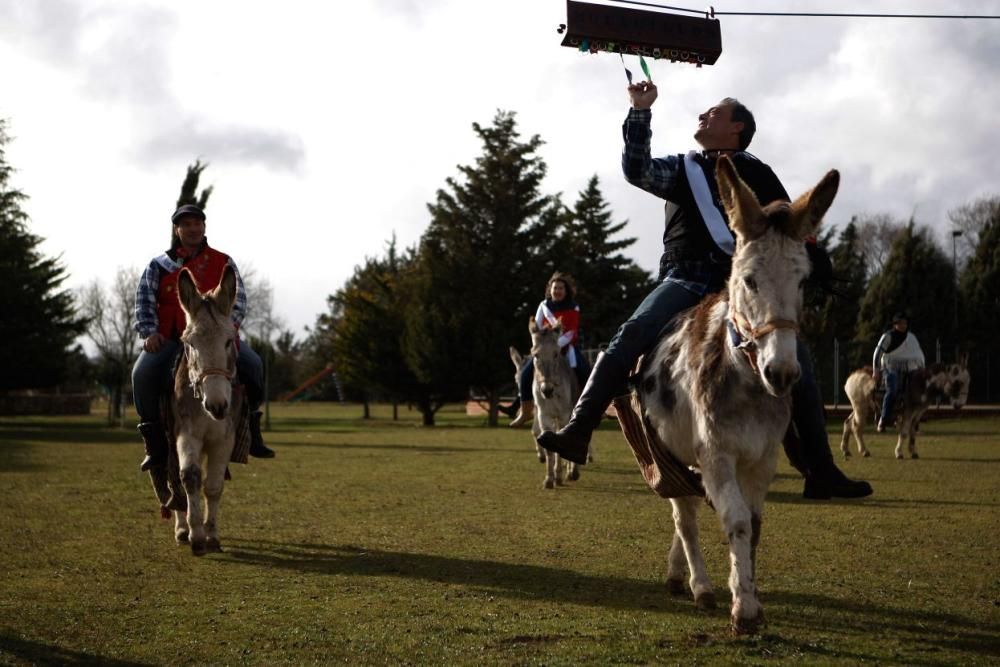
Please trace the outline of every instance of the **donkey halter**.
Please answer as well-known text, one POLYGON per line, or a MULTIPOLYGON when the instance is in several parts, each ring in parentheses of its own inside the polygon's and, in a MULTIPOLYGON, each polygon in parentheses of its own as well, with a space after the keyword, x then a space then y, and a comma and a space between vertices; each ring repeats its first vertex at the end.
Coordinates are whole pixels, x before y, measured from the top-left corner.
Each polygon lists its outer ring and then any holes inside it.
POLYGON ((209 367, 201 370, 195 374, 190 372, 191 366, 190 357, 187 350, 189 346, 185 345, 184 355, 189 367, 189 375, 190 385, 194 398, 201 399, 203 395, 203 384, 206 379, 211 376, 219 376, 224 377, 231 382, 236 374, 235 368, 232 372, 226 368, 214 367, 209 367))
POLYGON ((765 336, 779 329, 789 329, 798 334, 799 328, 798 322, 785 319, 775 319, 767 322, 759 327, 753 328, 743 315, 731 308, 730 316, 735 332, 743 340, 735 347, 744 353, 752 369, 757 376, 761 375, 757 362, 757 354, 759 346, 758 341, 765 336))

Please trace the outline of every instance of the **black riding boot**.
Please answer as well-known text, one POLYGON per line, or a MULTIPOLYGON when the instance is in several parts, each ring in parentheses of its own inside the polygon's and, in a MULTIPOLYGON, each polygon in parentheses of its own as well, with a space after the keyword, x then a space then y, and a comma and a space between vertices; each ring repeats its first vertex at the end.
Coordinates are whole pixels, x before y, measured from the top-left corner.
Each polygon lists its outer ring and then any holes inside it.
POLYGON ((137 427, 144 441, 146 455, 140 466, 141 471, 148 471, 154 467, 166 467, 167 461, 168 445, 163 425, 159 422, 142 422, 137 427))
MULTIPOLYGON (((792 422, 784 440, 785 449, 790 461, 805 477, 803 497, 813 499, 828 499, 832 497, 849 498, 865 497, 873 493, 872 487, 865 481, 848 479, 834 462, 826 431, 824 409, 818 387, 814 383, 799 381, 792 390, 792 422)), ((809 356, 807 352, 799 355, 800 364, 811 363, 811 359, 802 359, 809 356)), ((811 373, 802 377, 813 377, 811 373)))
POLYGON ((249 450, 249 455, 259 458, 275 458, 275 452, 264 444, 260 426, 262 414, 259 410, 250 414, 250 432, 251 442, 249 450))
POLYGON ((602 352, 598 357, 589 378, 566 426, 557 432, 546 431, 538 436, 537 441, 540 446, 559 455, 568 460, 581 465, 586 464, 590 441, 593 432, 600 423, 612 399, 624 393, 629 369, 622 366, 618 360, 602 352))
POLYGON ((520 398, 518 397, 508 406, 498 405, 498 411, 508 417, 513 418, 518 412, 520 408, 521 404, 520 398))

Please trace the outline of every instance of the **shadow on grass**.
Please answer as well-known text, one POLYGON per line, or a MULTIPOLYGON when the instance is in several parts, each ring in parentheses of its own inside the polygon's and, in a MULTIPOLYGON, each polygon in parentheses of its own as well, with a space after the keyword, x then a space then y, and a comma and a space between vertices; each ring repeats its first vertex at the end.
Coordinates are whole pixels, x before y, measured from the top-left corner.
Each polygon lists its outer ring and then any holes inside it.
POLYGON ((980 463, 995 464, 1000 463, 1000 458, 957 458, 939 457, 932 455, 926 455, 922 450, 918 450, 922 460, 958 463, 969 463, 982 464, 980 463))
POLYGON ((48 469, 48 467, 32 461, 30 452, 31 446, 22 442, 0 442, 0 472, 17 472, 21 473, 40 472, 48 469))
POLYGON ((147 663, 118 660, 103 656, 80 652, 34 641, 20 639, 4 634, 0 634, 0 662, 7 664, 4 659, 10 655, 17 661, 22 661, 32 665, 64 665, 68 666, 87 665, 98 665, 110 667, 136 667, 151 664, 147 663))
MULTIPOLYGON (((394 577, 460 586, 516 600, 543 600, 630 611, 653 610, 702 616, 690 599, 671 597, 662 583, 629 578, 590 575, 546 566, 370 549, 354 545, 289 544, 231 539, 228 560, 236 563, 328 575, 394 577)), ((795 614, 794 609, 809 609, 823 614, 823 631, 852 635, 869 634, 872 628, 920 645, 923 649, 963 652, 983 656, 1000 656, 1000 623, 980 623, 955 614, 886 606, 826 595, 766 589, 761 592, 764 605, 782 605, 791 611, 777 619, 781 625, 796 628, 807 634, 816 632, 815 615, 795 614)), ((723 586, 716 590, 720 598, 719 609, 711 614, 721 621, 728 615, 728 593, 723 586)), ((818 653, 815 646, 803 644, 798 647, 806 655, 818 653)), ((857 659, 876 660, 878 656, 855 654, 857 659)), ((946 664, 929 657, 923 664, 946 664)))
POLYGON ((865 498, 855 499, 834 498, 823 500, 804 499, 800 492, 768 491, 766 498, 766 503, 807 504, 858 506, 863 505, 873 507, 909 507, 922 505, 937 506, 950 506, 979 508, 992 506, 997 507, 1000 503, 990 503, 979 500, 975 501, 958 501, 935 498, 922 499, 912 498, 887 498, 879 496, 877 485, 873 484, 876 488, 873 495, 865 498))
MULTIPOLYGON (((837 612, 837 618, 824 617, 824 626, 852 635, 870 634, 875 627, 900 639, 906 638, 925 649, 930 648, 952 652, 957 651, 985 656, 1000 657, 1000 623, 978 623, 968 618, 948 613, 927 611, 896 607, 883 607, 866 602, 854 601, 821 595, 788 591, 762 591, 761 600, 766 607, 771 602, 798 608, 824 609, 837 612)), ((782 624, 808 631, 815 629, 807 618, 793 614, 782 618, 782 624)), ((935 665, 954 664, 954 653, 947 659, 935 660, 929 656, 926 660, 911 664, 931 664, 935 665)))
POLYGON ((287 544, 231 539, 229 541, 228 559, 237 563, 328 575, 369 576, 386 576, 463 586, 518 600, 552 600, 584 605, 632 610, 668 609, 673 613, 698 613, 692 601, 668 596, 665 584, 648 581, 589 575, 546 566, 460 558, 429 554, 383 551, 351 545, 287 544))
POLYGON ((142 443, 137 431, 131 428, 121 429, 99 425, 79 423, 81 424, 50 424, 28 427, 23 424, 11 425, 0 424, 0 443, 15 441, 53 442, 67 444, 99 445, 126 443, 133 444, 142 443))
POLYGON ((461 447, 430 445, 399 444, 395 443, 343 443, 303 442, 299 441, 291 442, 285 442, 277 439, 269 443, 282 448, 320 448, 332 450, 366 450, 423 453, 463 453, 476 454, 486 452, 494 452, 509 453, 510 450, 485 448, 473 446, 461 447))
POLYGON ((285 431, 290 432, 328 432, 351 433, 379 429, 416 429, 441 430, 472 429, 485 427, 485 422, 476 422, 470 423, 463 420, 457 423, 449 421, 438 423, 431 427, 425 427, 420 421, 409 418, 396 421, 382 417, 377 417, 367 420, 360 417, 283 417, 273 418, 272 431, 277 432, 285 431))

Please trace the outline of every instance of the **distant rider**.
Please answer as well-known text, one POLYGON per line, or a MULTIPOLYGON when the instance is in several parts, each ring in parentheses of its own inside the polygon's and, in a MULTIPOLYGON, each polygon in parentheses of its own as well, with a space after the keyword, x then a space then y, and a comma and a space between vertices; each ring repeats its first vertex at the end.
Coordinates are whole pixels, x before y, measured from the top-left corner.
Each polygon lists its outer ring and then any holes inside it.
POLYGON ((900 379, 907 372, 925 367, 925 357, 916 336, 908 330, 908 320, 902 312, 893 315, 892 327, 881 336, 875 349, 873 359, 873 376, 877 387, 884 372, 886 391, 883 401, 881 416, 876 430, 881 433, 894 422, 892 412, 898 394, 900 379))

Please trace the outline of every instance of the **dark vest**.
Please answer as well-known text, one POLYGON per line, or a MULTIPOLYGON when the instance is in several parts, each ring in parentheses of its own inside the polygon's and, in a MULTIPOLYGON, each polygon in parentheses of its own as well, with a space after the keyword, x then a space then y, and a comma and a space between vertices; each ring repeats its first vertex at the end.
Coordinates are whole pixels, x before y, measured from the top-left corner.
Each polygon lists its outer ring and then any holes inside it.
MULTIPOLYGON (((702 262, 709 261, 722 265, 727 276, 729 271, 730 257, 719 250, 699 212, 688 182, 683 157, 679 155, 680 165, 677 184, 665 205, 665 229, 663 237, 664 251, 660 261, 660 278, 662 279, 669 264, 676 262, 702 262)), ((755 194, 762 206, 779 199, 788 200, 788 194, 770 167, 747 153, 741 152, 730 156, 741 178, 755 194)), ((720 201, 715 176, 716 158, 710 158, 700 155, 695 158, 703 170, 716 207, 725 214, 720 201)))

